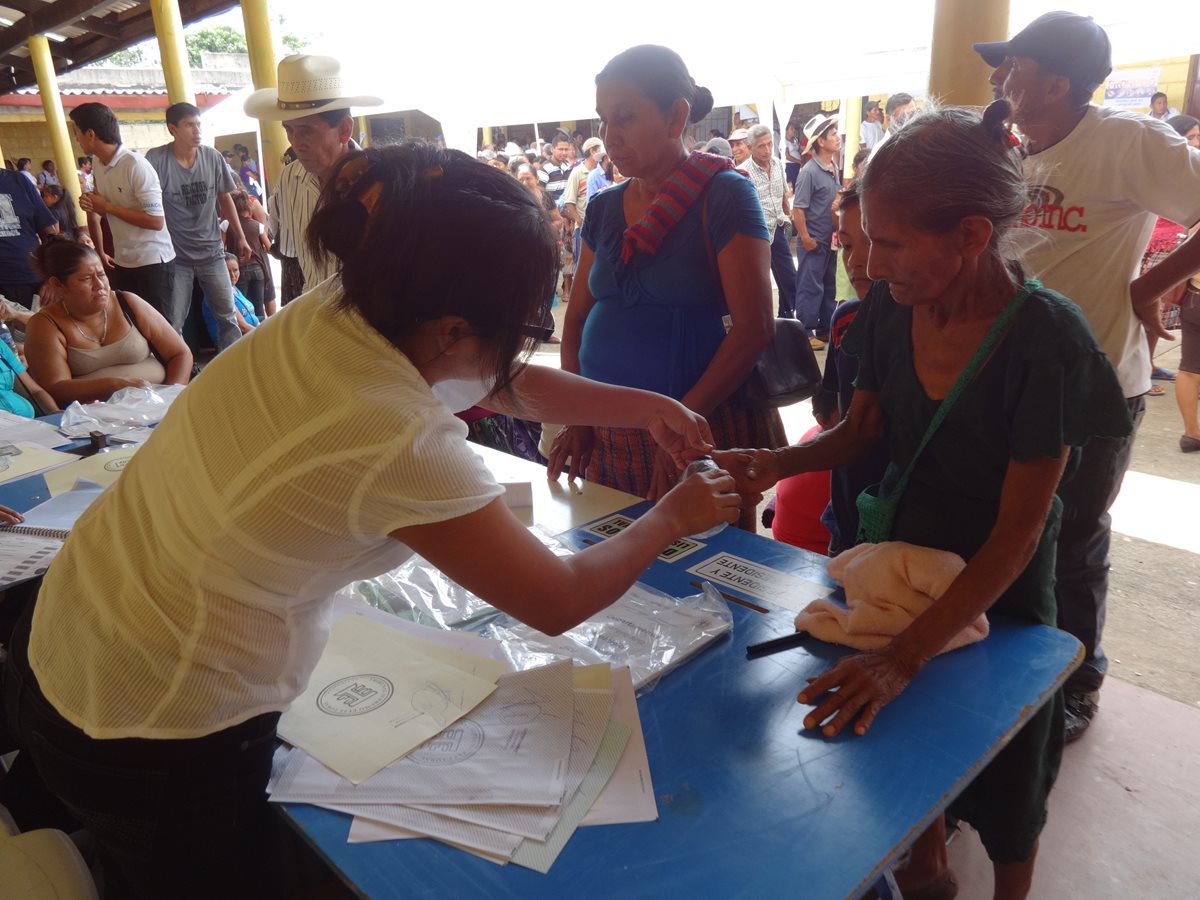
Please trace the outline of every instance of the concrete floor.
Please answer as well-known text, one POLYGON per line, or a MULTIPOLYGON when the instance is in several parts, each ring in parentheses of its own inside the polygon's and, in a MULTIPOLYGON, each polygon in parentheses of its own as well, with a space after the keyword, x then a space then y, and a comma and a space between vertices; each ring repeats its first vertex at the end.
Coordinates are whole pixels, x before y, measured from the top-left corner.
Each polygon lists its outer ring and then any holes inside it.
MULTIPOLYGON (((1137 437, 1131 469, 1113 511, 1112 570, 1104 645, 1110 660, 1110 675, 1094 725, 1080 741, 1068 748, 1043 837, 1032 895, 1033 899, 1086 898, 1090 900, 1152 900, 1200 897, 1200 633, 1200 532, 1195 518, 1200 512, 1200 453, 1183 454, 1177 446, 1182 427, 1171 384, 1164 384, 1166 396, 1147 398, 1147 411, 1137 437)), ((975 833, 966 828, 951 845, 951 863, 959 875, 961 900, 985 900, 991 896, 991 867, 975 833)), ((781 410, 790 439, 796 439, 813 425, 810 403, 781 410)), ((1162 344, 1155 363, 1174 371, 1179 361, 1178 344, 1162 344)), ((546 346, 536 361, 557 365, 557 347, 546 346)), ((560 327, 565 308, 560 305, 554 312, 560 327)))

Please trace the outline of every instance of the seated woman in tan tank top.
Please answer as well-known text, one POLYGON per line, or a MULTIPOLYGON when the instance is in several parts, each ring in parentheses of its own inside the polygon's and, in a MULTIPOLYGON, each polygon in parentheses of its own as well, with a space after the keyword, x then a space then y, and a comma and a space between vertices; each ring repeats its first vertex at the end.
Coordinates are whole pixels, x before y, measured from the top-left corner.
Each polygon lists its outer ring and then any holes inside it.
POLYGON ((116 391, 126 387, 144 387, 156 384, 187 384, 193 361, 188 347, 163 316, 138 296, 124 292, 120 298, 110 287, 99 256, 92 248, 65 238, 52 238, 34 251, 34 269, 62 299, 41 309, 28 323, 26 353, 32 375, 64 409, 69 403, 106 400, 116 391))

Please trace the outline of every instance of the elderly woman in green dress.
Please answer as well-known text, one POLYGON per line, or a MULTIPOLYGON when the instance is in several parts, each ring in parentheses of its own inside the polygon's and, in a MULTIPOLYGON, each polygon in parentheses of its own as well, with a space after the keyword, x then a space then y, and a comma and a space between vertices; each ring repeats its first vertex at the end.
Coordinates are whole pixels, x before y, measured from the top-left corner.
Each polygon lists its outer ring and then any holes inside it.
MULTIPOLYGON (((1114 373, 1079 310, 1070 300, 1027 279, 1018 261, 1005 255, 1005 237, 1028 201, 1019 160, 1004 126, 1009 106, 998 100, 981 117, 961 109, 931 111, 914 118, 870 160, 862 179, 862 219, 871 243, 868 272, 876 282, 842 346, 860 359, 857 387, 847 419, 801 446, 718 455, 725 467, 738 470, 741 491, 757 494, 785 476, 842 465, 863 455, 887 431, 891 461, 885 477, 859 505, 876 514, 876 532, 859 539, 901 541, 958 553, 967 566, 940 599, 881 650, 847 656, 800 691, 798 701, 815 705, 804 724, 830 737, 849 727, 862 736, 879 713, 960 630, 984 612, 1055 626, 1054 555, 1061 508, 1055 490, 1071 469, 1072 450, 1096 435, 1126 435, 1132 426, 1114 373), (948 397, 938 428, 929 426, 948 397)), ((977 829, 995 867, 995 898, 1023 898, 1028 894, 1049 792, 1062 754, 1062 693, 1041 709, 951 806, 951 811, 977 829)), ((916 843, 902 886, 906 895, 953 897, 954 883, 945 856, 944 823, 940 820, 916 843)))

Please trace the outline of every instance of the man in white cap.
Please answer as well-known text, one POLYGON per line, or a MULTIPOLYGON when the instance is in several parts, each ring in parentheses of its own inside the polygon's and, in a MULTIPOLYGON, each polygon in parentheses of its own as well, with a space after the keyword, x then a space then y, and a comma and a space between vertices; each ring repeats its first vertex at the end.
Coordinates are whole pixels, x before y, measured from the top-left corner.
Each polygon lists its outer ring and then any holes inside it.
POLYGON ((590 137, 581 144, 582 161, 570 171, 561 200, 561 209, 564 217, 570 222, 573 229, 573 261, 571 270, 564 284, 564 295, 569 296, 571 282, 578 267, 581 249, 581 236, 587 202, 587 180, 605 154, 603 144, 598 137, 590 137))
MULTIPOLYGON (((576 227, 577 231, 582 228, 587 202, 586 184, 589 177, 606 153, 603 144, 598 137, 591 137, 584 141, 581 148, 582 160, 571 172, 568 178, 566 187, 563 193, 562 206, 563 215, 576 227)), ((578 254, 578 245, 575 252, 578 254)))
MULTIPOLYGON (((1190 227, 1200 221, 1200 155, 1172 127, 1131 112, 1091 105, 1093 93, 1111 71, 1111 46, 1106 32, 1090 18, 1066 12, 1049 12, 1006 41, 972 45, 993 70, 990 80, 996 96, 1011 103, 1013 121, 1023 132, 1027 174, 1036 188, 1016 231, 1028 273, 1078 304, 1115 369, 1136 427, 1144 413, 1152 372, 1146 333, 1168 338, 1159 318, 1160 297, 1200 268, 1200 233, 1195 233, 1174 252, 1142 275, 1139 266, 1157 215, 1190 227)), ((1085 660, 1066 682, 1066 740, 1081 737, 1095 712, 1108 661, 1101 647, 1108 584, 1111 520, 1109 513, 1131 460, 1134 435, 1124 438, 1092 438, 1083 449, 1074 476, 1058 488, 1064 511, 1057 547, 1056 590, 1058 625, 1084 644, 1085 660)))
POLYGON ((840 175, 833 161, 841 146, 838 116, 818 113, 803 128, 812 155, 797 177, 792 207, 792 216, 798 236, 798 250, 795 313, 810 333, 810 342, 814 349, 824 349, 836 303, 836 276, 837 254, 832 248, 832 238, 835 227, 832 207, 841 183, 840 175))
POLYGON ((748 144, 749 130, 745 128, 738 128, 731 133, 728 139, 735 165, 740 165, 750 158, 751 152, 748 144))
MULTIPOLYGON (((350 138, 355 124, 349 108, 382 105, 382 99, 372 96, 355 94, 343 85, 340 63, 331 56, 296 54, 281 59, 278 68, 278 87, 256 91, 245 101, 246 115, 266 121, 282 121, 297 159, 285 168, 271 197, 272 227, 278 239, 282 256, 298 259, 303 278, 301 291, 310 289, 336 272, 336 261, 330 258, 318 262, 309 251, 306 230, 319 197, 322 183, 343 156, 359 146, 350 138)), ((285 303, 294 298, 285 290, 281 299, 285 303)))

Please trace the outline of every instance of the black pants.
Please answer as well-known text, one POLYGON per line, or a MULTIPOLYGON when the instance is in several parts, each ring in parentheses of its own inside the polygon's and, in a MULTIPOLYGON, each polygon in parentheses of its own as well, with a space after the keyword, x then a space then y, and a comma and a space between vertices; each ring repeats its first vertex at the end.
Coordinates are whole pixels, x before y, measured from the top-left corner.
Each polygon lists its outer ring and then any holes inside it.
POLYGON ((0 283, 0 294, 12 301, 19 304, 27 309, 32 309, 33 297, 39 287, 39 283, 25 284, 0 283))
POLYGON ((1062 527, 1057 545, 1056 590, 1059 628, 1075 636, 1085 647, 1085 660, 1064 685, 1067 692, 1090 692, 1100 689, 1109 664, 1100 644, 1105 618, 1110 560, 1111 518, 1108 511, 1119 493, 1124 475, 1130 464, 1134 440, 1145 411, 1144 396, 1126 400, 1135 426, 1127 438, 1093 437, 1083 449, 1079 466, 1073 478, 1059 488, 1058 494, 1063 503, 1062 527))
POLYGON ((133 293, 144 300, 159 312, 165 315, 174 292, 175 271, 174 262, 161 262, 142 266, 129 268, 116 266, 110 276, 110 282, 114 289, 133 293))
POLYGON ((93 739, 64 719, 42 694, 27 661, 31 611, 17 625, 3 677, 4 712, 22 750, 19 758, 31 760, 44 785, 92 835, 101 867, 105 897, 126 900, 267 898, 280 896, 282 882, 275 867, 277 853, 270 836, 265 788, 270 772, 278 713, 265 714, 213 734, 190 740, 93 739))

